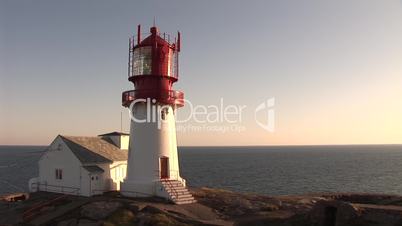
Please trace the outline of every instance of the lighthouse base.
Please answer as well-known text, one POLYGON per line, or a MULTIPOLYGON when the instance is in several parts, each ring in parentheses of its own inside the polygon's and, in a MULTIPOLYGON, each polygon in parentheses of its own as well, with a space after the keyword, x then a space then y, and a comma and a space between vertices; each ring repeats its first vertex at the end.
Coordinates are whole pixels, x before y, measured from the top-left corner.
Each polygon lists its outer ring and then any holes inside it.
POLYGON ((158 180, 153 182, 142 183, 127 181, 121 182, 120 187, 121 188, 120 193, 125 196, 130 197, 151 197, 155 196, 169 199, 169 195, 165 190, 161 181, 158 180))
POLYGON ((196 201, 190 191, 186 188, 184 178, 182 181, 176 180, 165 179, 161 179, 156 181, 152 183, 134 183, 126 181, 121 183, 121 189, 120 193, 124 196, 131 197, 150 197, 154 196, 164 198, 171 201, 176 204, 188 204, 196 202, 196 201))

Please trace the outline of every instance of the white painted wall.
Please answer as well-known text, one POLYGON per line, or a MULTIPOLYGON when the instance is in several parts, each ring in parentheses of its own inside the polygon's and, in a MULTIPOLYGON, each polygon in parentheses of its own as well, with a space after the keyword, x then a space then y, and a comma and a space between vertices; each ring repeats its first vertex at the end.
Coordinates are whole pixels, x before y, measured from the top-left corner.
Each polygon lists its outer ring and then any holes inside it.
MULTIPOLYGON (((144 196, 156 195, 156 185, 159 180, 160 182, 160 157, 164 156, 169 158, 170 174, 170 179, 182 181, 179 171, 179 167, 177 151, 176 132, 174 113, 172 107, 169 107, 166 116, 166 120, 164 120, 159 130, 157 122, 136 122, 131 119, 129 154, 128 161, 127 176, 122 185, 121 189, 123 194, 129 196, 139 196, 135 192, 143 193, 144 196)), ((141 119, 146 118, 147 112, 147 108, 145 103, 143 103, 134 105, 134 114, 136 118, 141 119)), ((158 117, 160 117, 160 112, 158 112, 158 117)))
POLYGON ((50 145, 48 149, 41 157, 39 161, 39 174, 38 181, 41 185, 40 186, 40 190, 44 190, 56 192, 67 193, 72 193, 78 189, 78 195, 88 195, 88 190, 81 186, 83 182, 80 180, 81 170, 81 163, 69 149, 67 145, 63 142, 59 135, 50 145), (56 179, 56 169, 62 169, 62 179, 60 180, 56 179))
POLYGON ((90 177, 89 173, 86 169, 81 166, 80 167, 80 173, 81 189, 82 193, 81 191, 80 195, 85 196, 91 196, 91 194, 90 177))
POLYGON ((121 136, 120 137, 120 149, 124 150, 128 150, 129 148, 129 144, 130 136, 128 135, 123 135, 121 136))
POLYGON ((104 172, 102 175, 102 182, 103 180, 101 187, 104 191, 111 191, 120 190, 120 184, 124 179, 126 177, 127 165, 127 161, 116 161, 110 164, 99 164, 98 166, 104 170, 104 172))
POLYGON ((127 161, 114 161, 110 166, 110 175, 112 186, 111 188, 110 186, 110 190, 120 190, 120 183, 123 182, 126 177, 127 167, 127 161))

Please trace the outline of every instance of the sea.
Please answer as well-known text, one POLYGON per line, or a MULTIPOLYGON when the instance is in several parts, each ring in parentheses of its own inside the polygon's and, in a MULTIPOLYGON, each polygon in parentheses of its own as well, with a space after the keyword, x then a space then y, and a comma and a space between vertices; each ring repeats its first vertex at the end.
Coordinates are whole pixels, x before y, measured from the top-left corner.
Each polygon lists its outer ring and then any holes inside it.
MULTIPOLYGON (((327 192, 353 192, 376 193, 397 194, 402 195, 402 145, 338 145, 336 146, 275 146, 241 147, 179 147, 180 168, 182 177, 186 179, 189 186, 196 187, 208 187, 226 189, 238 192, 246 192, 270 195, 286 195, 327 192)), ((29 179, 38 175, 38 161, 44 150, 45 146, 0 146, 0 194, 27 191, 29 179)))

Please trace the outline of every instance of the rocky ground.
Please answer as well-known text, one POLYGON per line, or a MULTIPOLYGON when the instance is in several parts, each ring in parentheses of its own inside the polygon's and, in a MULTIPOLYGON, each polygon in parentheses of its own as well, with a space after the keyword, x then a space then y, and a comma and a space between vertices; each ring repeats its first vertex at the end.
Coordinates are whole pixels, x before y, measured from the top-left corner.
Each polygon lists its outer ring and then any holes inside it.
POLYGON ((371 194, 316 194, 293 196, 278 196, 274 197, 252 194, 237 193, 225 190, 205 188, 190 189, 198 202, 184 205, 175 205, 162 199, 154 198, 143 199, 122 197, 117 193, 111 193, 100 196, 88 198, 72 196, 65 196, 48 205, 45 203, 61 196, 59 194, 40 192, 31 194, 28 200, 11 203, 7 202, 0 202, 0 226, 7 225, 33 225, 80 226, 103 225, 107 226, 128 225, 176 225, 180 226, 191 225, 248 225, 302 226, 307 225, 327 226, 390 225, 402 225, 402 197, 398 196, 371 194))

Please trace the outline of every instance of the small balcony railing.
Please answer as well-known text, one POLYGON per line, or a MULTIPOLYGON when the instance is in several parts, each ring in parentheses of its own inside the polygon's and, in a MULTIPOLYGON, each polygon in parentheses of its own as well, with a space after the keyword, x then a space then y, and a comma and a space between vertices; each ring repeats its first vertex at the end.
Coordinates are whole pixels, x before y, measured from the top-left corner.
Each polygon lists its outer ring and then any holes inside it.
POLYGON ((143 99, 147 100, 147 98, 154 99, 159 103, 164 104, 174 105, 178 107, 180 107, 184 106, 184 93, 179 91, 171 90, 129 90, 131 91, 126 91, 122 93, 122 105, 126 107, 130 106, 131 102, 138 99, 143 99))

